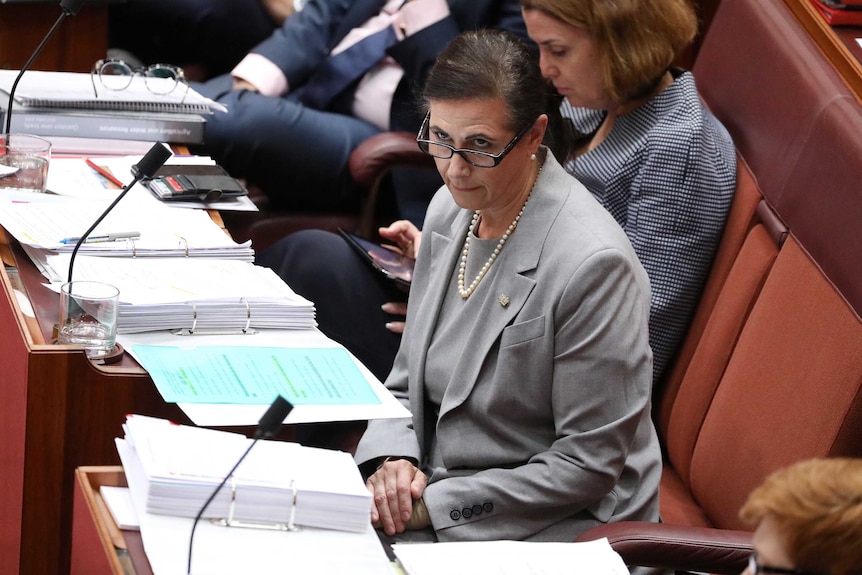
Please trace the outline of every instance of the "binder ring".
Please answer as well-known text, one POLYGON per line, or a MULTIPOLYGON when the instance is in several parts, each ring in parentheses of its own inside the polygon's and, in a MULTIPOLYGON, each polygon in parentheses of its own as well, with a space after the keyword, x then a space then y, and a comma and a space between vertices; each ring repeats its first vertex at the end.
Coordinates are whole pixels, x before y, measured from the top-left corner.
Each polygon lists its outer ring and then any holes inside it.
POLYGON ((189 330, 189 335, 194 334, 195 330, 196 330, 197 316, 196 304, 195 303, 191 303, 192 307, 192 325, 190 329, 189 330))
POLYGON ((189 258, 189 249, 188 242, 185 237, 180 236, 179 238, 179 242, 181 247, 185 252, 185 257, 189 258))
POLYGON ((250 305, 248 301, 245 297, 242 297, 240 301, 245 304, 246 308, 247 317, 245 326, 242 330, 243 333, 246 334, 250 331, 251 314, 251 310, 250 305))
POLYGON ((251 528, 295 532, 302 529, 294 524, 297 501, 297 490, 292 479, 289 485, 292 492, 292 501, 289 519, 287 524, 281 523, 270 523, 247 521, 239 520, 235 519, 235 512, 237 493, 236 482, 234 477, 230 478, 231 493, 231 500, 229 506, 227 518, 213 518, 209 521, 216 525, 230 527, 251 528))

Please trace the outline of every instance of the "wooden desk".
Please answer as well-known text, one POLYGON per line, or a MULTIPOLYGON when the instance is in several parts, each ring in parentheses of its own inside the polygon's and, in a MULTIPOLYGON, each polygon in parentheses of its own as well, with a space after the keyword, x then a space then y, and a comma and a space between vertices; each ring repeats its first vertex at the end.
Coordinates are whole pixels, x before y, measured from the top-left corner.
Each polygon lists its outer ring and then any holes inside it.
POLYGON ((83 464, 119 464, 112 438, 119 435, 126 414, 134 412, 169 418, 179 422, 190 423, 176 405, 165 404, 146 372, 130 358, 111 366, 100 366, 88 359, 81 348, 51 344, 53 327, 58 315, 58 296, 41 285, 43 278, 15 241, 0 228, 0 255, 4 264, 0 272, 0 329, 4 348, 0 356, 0 403, 5 411, 0 423, 0 506, 4 515, 0 528, 0 574, 53 575, 68 573, 71 547, 72 506, 75 468, 83 464), (35 318, 25 312, 27 305, 32 305, 35 318))
POLYGON ((151 575, 152 571, 147 561, 139 531, 121 531, 116 525, 99 492, 101 486, 127 486, 122 467, 116 466, 91 466, 76 469, 75 478, 74 514, 72 532, 72 556, 70 574, 75 575, 151 575))
MULTIPOLYGON (((83 72, 90 72, 94 62, 106 56, 108 40, 108 4, 87 2, 76 16, 66 18, 33 64, 33 69, 83 72)), ((32 2, 0 3, 0 69, 21 69, 61 13, 57 0, 50 2, 32 2)))

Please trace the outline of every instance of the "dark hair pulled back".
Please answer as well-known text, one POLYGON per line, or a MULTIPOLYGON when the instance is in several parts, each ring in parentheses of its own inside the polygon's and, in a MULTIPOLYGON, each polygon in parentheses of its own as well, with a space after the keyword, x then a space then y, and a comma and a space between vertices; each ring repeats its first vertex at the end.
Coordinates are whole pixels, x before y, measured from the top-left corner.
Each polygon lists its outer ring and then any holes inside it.
POLYGON ((533 121, 541 114, 547 114, 549 120, 543 143, 549 147, 557 159, 562 163, 571 151, 571 134, 560 113, 561 98, 542 76, 537 57, 523 41, 509 32, 491 29, 464 32, 453 39, 438 57, 429 72, 421 98, 422 111, 427 112, 433 100, 453 101, 458 100, 499 99, 505 103, 510 130, 518 131, 533 121))

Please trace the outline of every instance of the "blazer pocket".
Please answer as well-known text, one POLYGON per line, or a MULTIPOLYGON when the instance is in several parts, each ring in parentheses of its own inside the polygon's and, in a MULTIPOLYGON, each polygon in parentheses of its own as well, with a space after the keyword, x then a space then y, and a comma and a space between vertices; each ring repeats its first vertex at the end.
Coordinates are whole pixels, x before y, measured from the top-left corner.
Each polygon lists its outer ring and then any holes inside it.
POLYGON ((544 336, 545 330, 545 326, 544 315, 521 323, 514 324, 505 328, 501 335, 501 349, 514 345, 530 341, 544 336))

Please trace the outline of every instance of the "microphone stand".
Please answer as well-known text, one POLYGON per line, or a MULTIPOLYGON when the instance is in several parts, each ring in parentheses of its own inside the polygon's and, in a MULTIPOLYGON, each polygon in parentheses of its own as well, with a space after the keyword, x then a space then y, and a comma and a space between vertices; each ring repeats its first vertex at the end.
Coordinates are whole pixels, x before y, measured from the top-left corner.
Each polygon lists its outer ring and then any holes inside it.
POLYGON ((273 436, 294 406, 279 394, 260 420, 252 442, 224 478, 207 499, 194 519, 190 536, 187 567, 187 575, 191 574, 192 551, 195 531, 198 523, 207 508, 226 483, 259 440, 273 436))
MULTIPOLYGON (((6 114, 5 130, 4 133, 8 136, 11 132, 11 117, 15 91, 24 73, 31 66, 55 31, 66 17, 70 15, 76 15, 82 6, 84 0, 64 0, 60 3, 62 11, 58 18, 22 68, 14 81, 9 94, 9 99, 6 114)), ((9 142, 7 137, 6 145, 8 148, 9 142)))
POLYGON ((71 254, 68 275, 68 282, 72 283, 72 277, 74 262, 79 249, 86 239, 136 183, 145 178, 152 178, 158 170, 171 155, 171 151, 163 144, 156 142, 139 162, 130 169, 134 179, 125 186, 121 192, 107 208, 77 241, 71 254))

